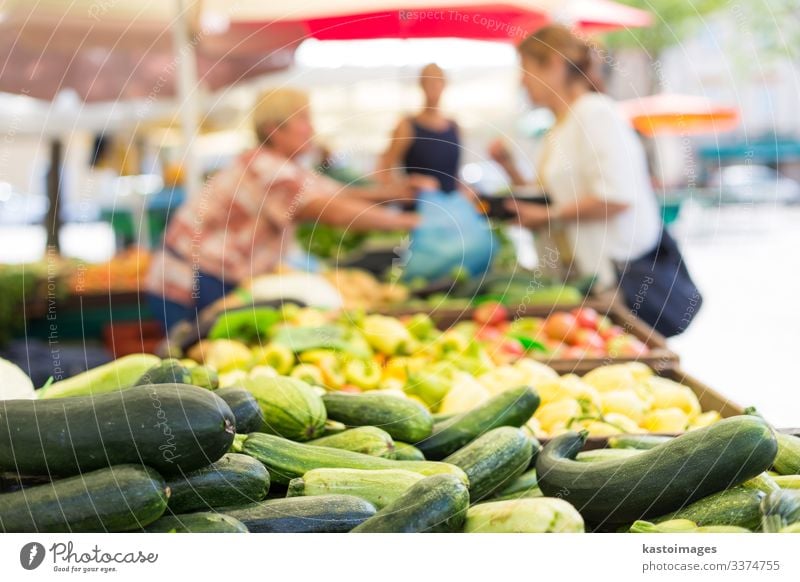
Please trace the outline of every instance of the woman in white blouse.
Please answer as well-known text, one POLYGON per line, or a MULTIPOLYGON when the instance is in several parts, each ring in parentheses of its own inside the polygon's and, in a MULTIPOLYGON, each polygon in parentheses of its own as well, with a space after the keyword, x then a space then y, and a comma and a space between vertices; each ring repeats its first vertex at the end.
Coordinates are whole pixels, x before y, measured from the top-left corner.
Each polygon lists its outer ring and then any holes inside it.
MULTIPOLYGON (((553 240, 566 242, 559 249, 561 259, 574 275, 595 275, 600 283, 608 286, 616 283, 615 264, 619 266, 653 251, 658 242, 662 224, 648 173, 644 150, 637 136, 618 110, 616 103, 602 92, 602 83, 593 49, 563 26, 547 26, 523 41, 519 47, 523 72, 522 81, 532 102, 553 111, 556 122, 545 138, 537 167, 538 185, 546 191, 551 201, 550 207, 509 202, 509 209, 518 213, 520 224, 532 229, 545 230, 553 240)), ((516 185, 525 183, 504 144, 496 141, 490 148, 490 154, 507 172, 516 185)))

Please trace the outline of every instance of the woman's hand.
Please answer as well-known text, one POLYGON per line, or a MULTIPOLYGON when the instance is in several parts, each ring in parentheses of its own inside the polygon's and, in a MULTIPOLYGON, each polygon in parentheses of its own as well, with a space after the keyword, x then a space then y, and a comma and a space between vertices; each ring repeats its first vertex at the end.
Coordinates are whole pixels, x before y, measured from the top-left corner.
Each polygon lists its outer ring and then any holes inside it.
POLYGON ((424 191, 437 191, 442 188, 438 179, 432 176, 421 174, 410 174, 408 177, 408 183, 411 188, 418 193, 424 191))
POLYGON ((537 229, 548 225, 551 221, 551 214, 547 207, 539 204, 525 203, 511 199, 506 201, 504 205, 507 210, 516 214, 520 225, 530 229, 537 229))
POLYGON ((488 147, 488 152, 492 160, 504 167, 511 162, 512 158, 510 151, 505 141, 501 138, 497 138, 491 142, 488 147))

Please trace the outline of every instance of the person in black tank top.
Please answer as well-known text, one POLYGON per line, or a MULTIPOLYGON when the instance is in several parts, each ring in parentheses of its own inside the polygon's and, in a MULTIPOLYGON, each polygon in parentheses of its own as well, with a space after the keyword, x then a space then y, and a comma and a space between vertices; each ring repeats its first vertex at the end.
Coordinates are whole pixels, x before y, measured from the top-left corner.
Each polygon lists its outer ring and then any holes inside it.
POLYGON ((456 122, 444 116, 438 106, 446 84, 444 72, 438 65, 430 64, 423 68, 420 77, 420 85, 424 93, 425 103, 423 110, 415 116, 401 120, 394 132, 388 148, 379 160, 378 177, 384 181, 390 181, 395 170, 401 170, 410 176, 421 175, 436 179, 439 189, 445 192, 453 192, 459 188, 458 176, 461 150, 459 130, 456 122))

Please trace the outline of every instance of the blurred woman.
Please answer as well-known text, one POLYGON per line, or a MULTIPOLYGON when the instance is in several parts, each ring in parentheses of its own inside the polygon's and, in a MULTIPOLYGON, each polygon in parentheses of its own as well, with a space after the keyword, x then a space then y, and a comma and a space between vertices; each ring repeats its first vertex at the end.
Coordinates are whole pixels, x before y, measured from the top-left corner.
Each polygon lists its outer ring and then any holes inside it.
MULTIPOLYGON (((545 206, 507 201, 508 209, 517 213, 519 222, 528 228, 543 230, 550 235, 560 259, 575 274, 594 277, 601 286, 610 287, 619 282, 625 300, 638 315, 669 336, 681 332, 696 311, 689 304, 689 295, 699 302, 699 294, 690 279, 674 242, 664 230, 648 171, 643 146, 613 100, 604 94, 598 59, 592 47, 561 26, 548 26, 527 38, 518 46, 522 68, 522 82, 532 102, 553 111, 555 123, 545 138, 537 168, 539 184, 549 196, 552 205, 545 206)), ((499 141, 490 146, 490 155, 507 171, 513 182, 518 184, 524 181, 514 165, 508 149, 499 141)))
POLYGON ((415 115, 402 119, 395 129, 388 147, 384 154, 380 157, 377 170, 379 179, 387 181, 391 180, 394 170, 399 169, 409 175, 420 174, 437 179, 440 191, 449 192, 457 190, 461 145, 458 125, 451 119, 445 116, 440 108, 440 100, 446 86, 446 79, 443 71, 437 64, 428 64, 421 70, 419 83, 424 95, 424 105, 422 110, 415 115))
POLYGON ((202 190, 185 203, 171 220, 165 234, 163 249, 154 258, 147 284, 151 306, 156 317, 168 329, 179 321, 190 318, 246 279, 273 271, 292 247, 295 224, 302 221, 317 221, 358 230, 409 230, 416 226, 418 219, 413 213, 399 213, 380 207, 379 202, 414 196, 409 180, 395 180, 374 188, 349 188, 300 166, 296 160, 310 149, 314 134, 307 95, 299 90, 283 88, 267 92, 260 97, 253 112, 254 127, 259 146, 235 159, 233 163, 213 176, 202 190))

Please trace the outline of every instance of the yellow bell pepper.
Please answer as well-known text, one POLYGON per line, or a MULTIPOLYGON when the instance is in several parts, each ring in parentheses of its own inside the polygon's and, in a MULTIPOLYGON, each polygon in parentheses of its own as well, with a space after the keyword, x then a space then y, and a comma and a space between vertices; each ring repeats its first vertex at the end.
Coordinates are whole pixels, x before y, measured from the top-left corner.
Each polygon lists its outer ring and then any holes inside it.
POLYGON ((638 382, 632 370, 626 364, 613 364, 615 365, 602 366, 592 370, 583 376, 583 381, 589 384, 601 392, 615 390, 623 390, 633 388, 638 382))
POLYGON ((232 371, 221 373, 219 375, 219 388, 234 386, 240 384, 243 380, 247 378, 247 372, 243 370, 232 370, 232 371))
POLYGON ((639 424, 629 417, 621 413, 611 412, 603 416, 606 422, 620 429, 622 433, 636 434, 645 432, 639 425, 639 424))
POLYGON ((293 352, 285 346, 274 343, 269 343, 262 346, 257 346, 252 349, 254 365, 267 365, 275 369, 281 375, 287 375, 295 365, 295 356, 293 352))
POLYGON ((451 387, 443 399, 439 408, 439 412, 445 414, 459 413, 469 411, 483 403, 491 397, 489 391, 472 376, 463 372, 454 372, 451 387))
POLYGON ((699 415, 702 411, 698 398, 691 389, 669 379, 657 377, 653 377, 648 380, 647 384, 653 397, 653 408, 678 408, 684 411, 690 419, 699 415))
POLYGON ((252 355, 248 347, 241 342, 224 339, 202 341, 197 347, 202 355, 202 363, 221 373, 237 369, 248 369, 251 363, 252 355))
POLYGON ((368 315, 363 319, 361 331, 365 338, 372 348, 387 355, 407 355, 413 352, 416 346, 417 342, 408 329, 396 318, 380 315, 368 315))
POLYGON ((527 381, 525 372, 511 365, 498 367, 483 374, 477 378, 480 383, 486 387, 493 396, 513 388, 526 385, 534 385, 527 381))
POLYGON ((637 382, 644 382, 650 377, 654 376, 654 372, 650 367, 643 363, 634 361, 623 364, 632 374, 637 382))
POLYGON ((553 369, 546 365, 530 358, 521 358, 512 366, 516 369, 522 372, 525 378, 524 384, 535 387, 542 381, 558 379, 558 375, 553 369))
POLYGON ((709 411, 700 414, 692 419, 690 423, 690 429, 702 428, 708 426, 717 422, 721 419, 721 414, 717 411, 709 411))
POLYGON ((601 401, 601 409, 604 414, 611 413, 619 413, 633 420, 637 425, 642 422, 645 414, 649 408, 646 403, 642 400, 634 390, 630 389, 603 392, 600 397, 601 401))
POLYGON ((543 430, 549 433, 558 425, 566 426, 573 418, 578 417, 582 414, 582 408, 579 402, 574 399, 563 399, 540 406, 534 415, 539 422, 543 430))
POLYGON ((302 363, 293 368, 289 375, 290 377, 305 381, 307 383, 314 386, 324 386, 323 376, 321 370, 315 365, 307 363, 302 363))
POLYGON ((685 412, 679 408, 663 408, 661 409, 655 409, 647 413, 644 418, 641 426, 650 432, 673 434, 685 431, 689 423, 689 419, 685 412))
MULTIPOLYGON (((585 420, 578 423, 580 427, 588 431, 590 437, 601 437, 612 436, 624 432, 612 424, 595 419, 593 420, 585 420)), ((568 427, 572 430, 577 430, 575 425, 568 427)))
POLYGON ((350 359, 344 365, 344 374, 347 382, 364 390, 372 390, 379 386, 382 376, 382 369, 372 360, 350 359))

